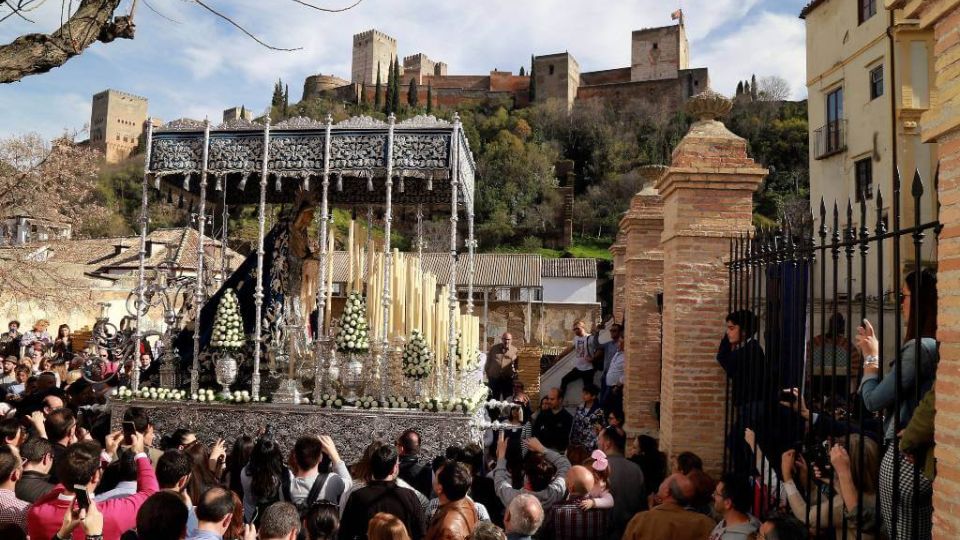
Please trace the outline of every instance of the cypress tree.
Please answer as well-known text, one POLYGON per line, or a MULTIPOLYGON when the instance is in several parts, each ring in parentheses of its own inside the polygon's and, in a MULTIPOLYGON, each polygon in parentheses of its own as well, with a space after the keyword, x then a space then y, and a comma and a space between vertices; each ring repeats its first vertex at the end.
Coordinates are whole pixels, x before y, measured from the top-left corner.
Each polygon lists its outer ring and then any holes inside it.
POLYGON ((735 96, 739 96, 742 95, 743 91, 743 81, 738 81, 738 84, 736 88, 735 96))
POLYGON ((531 54, 531 63, 530 78, 528 94, 529 96, 529 101, 532 103, 536 100, 536 85, 534 56, 531 54))
POLYGON ((419 103, 419 95, 418 97, 419 88, 417 83, 416 78, 411 78, 408 91, 408 105, 411 107, 417 107, 419 103))
POLYGON ((388 78, 386 84, 384 106, 383 110, 385 114, 389 115, 392 111, 391 107, 392 105, 393 79, 393 60, 392 58, 390 64, 388 68, 388 78))
POLYGON ((744 83, 743 94, 746 95, 751 95, 751 90, 749 81, 745 81, 744 83))
POLYGON ((393 84, 392 103, 392 112, 397 113, 400 107, 400 84, 399 59, 394 60, 393 84))
POLYGON ((275 83, 272 97, 271 102, 271 106, 276 107, 282 105, 283 97, 282 80, 278 79, 277 83, 275 83))
POLYGON ((432 93, 432 82, 428 82, 427 99, 426 107, 426 111, 428 114, 432 112, 432 100, 433 102, 432 93))
POLYGON ((288 84, 284 87, 283 104, 283 113, 285 117, 288 113, 289 101, 289 88, 288 84))
POLYGON ((750 92, 751 100, 756 101, 758 94, 758 90, 756 77, 754 73, 751 78, 750 88, 750 92))
POLYGON ((241 107, 240 115, 240 119, 244 119, 246 114, 245 107, 243 104, 241 107))
POLYGON ((525 67, 523 66, 522 65, 519 69, 519 76, 525 76, 525 67))
POLYGON ((374 105, 375 109, 380 109, 382 102, 382 98, 381 75, 380 76, 381 69, 381 65, 378 61, 376 82, 374 100, 374 105))

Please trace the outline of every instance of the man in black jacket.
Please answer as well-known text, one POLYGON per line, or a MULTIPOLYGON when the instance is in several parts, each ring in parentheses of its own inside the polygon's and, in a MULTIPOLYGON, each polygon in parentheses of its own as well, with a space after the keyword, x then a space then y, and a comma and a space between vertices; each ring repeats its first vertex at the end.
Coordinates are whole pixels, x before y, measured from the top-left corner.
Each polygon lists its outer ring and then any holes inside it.
POLYGON ((532 436, 540 440, 543 445, 560 453, 564 453, 569 445, 571 429, 573 422, 573 416, 563 408, 563 397, 559 388, 552 388, 548 393, 549 410, 541 411, 538 416, 532 430, 532 436))
POLYGON ((413 491, 398 486, 396 480, 399 470, 398 454, 393 445, 381 445, 372 456, 370 466, 373 479, 365 486, 352 493, 347 500, 343 511, 339 533, 339 540, 367 539, 366 533, 369 520, 379 512, 389 513, 404 523, 412 540, 421 540, 425 534, 423 509, 413 491))
POLYGON ((25 462, 23 466, 23 473, 16 485, 15 492, 18 499, 32 503, 52 490, 56 486, 49 481, 50 473, 53 463, 53 446, 47 439, 35 436, 28 439, 20 448, 20 455, 25 462))
POLYGON ((432 472, 429 463, 422 462, 419 455, 421 441, 419 433, 413 429, 408 429, 402 433, 397 442, 397 447, 399 454, 399 472, 398 476, 412 486, 429 499, 431 495, 432 485, 432 472))

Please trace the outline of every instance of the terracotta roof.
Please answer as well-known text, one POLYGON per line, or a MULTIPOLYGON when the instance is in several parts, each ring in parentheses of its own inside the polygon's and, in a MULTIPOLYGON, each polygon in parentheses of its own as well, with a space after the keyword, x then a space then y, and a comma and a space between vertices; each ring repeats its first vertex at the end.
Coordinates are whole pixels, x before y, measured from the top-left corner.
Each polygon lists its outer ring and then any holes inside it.
POLYGON ((806 16, 819 6, 828 0, 812 0, 806 4, 799 14, 799 18, 804 19, 806 18, 806 16))
MULTIPOLYGON (((547 259, 535 254, 480 253, 475 255, 475 273, 474 286, 479 287, 541 287, 543 278, 597 278, 596 259, 583 258, 547 259)), ((449 253, 423 253, 424 269, 436 275, 440 284, 448 284, 450 272, 449 253)), ((345 283, 348 279, 348 254, 342 251, 338 251, 333 254, 332 269, 334 282, 345 283)), ((468 260, 466 254, 460 253, 457 264, 457 285, 467 285, 468 260)))
POLYGON ((597 278, 597 267, 596 260, 591 258, 561 258, 559 259, 544 259, 543 264, 542 277, 547 278, 597 278))
MULTIPOLYGON (((92 273, 101 273, 117 269, 136 269, 139 264, 139 237, 135 236, 92 239, 62 240, 30 244, 3 249, 2 253, 13 254, 14 258, 33 257, 45 252, 47 261, 87 265, 92 273)), ((154 230, 146 238, 153 244, 145 263, 146 268, 151 268, 166 260, 169 248, 175 249, 174 260, 181 269, 196 270, 196 253, 199 237, 197 230, 187 227, 154 230)), ((205 244, 210 251, 205 263, 219 269, 220 263, 220 241, 205 235, 205 244)), ((235 268, 243 262, 243 256, 227 247, 227 255, 230 259, 230 266, 235 268)))

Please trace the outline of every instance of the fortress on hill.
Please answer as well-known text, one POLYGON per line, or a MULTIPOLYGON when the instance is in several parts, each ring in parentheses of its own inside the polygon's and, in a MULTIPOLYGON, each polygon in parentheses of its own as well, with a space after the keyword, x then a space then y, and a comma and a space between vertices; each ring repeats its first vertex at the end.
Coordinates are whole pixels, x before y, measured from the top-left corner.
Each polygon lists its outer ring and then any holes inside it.
MULTIPOLYGON (((631 66, 582 73, 579 64, 572 54, 566 52, 535 56, 533 70, 535 81, 535 102, 559 99, 570 108, 579 101, 602 100, 612 104, 640 101, 660 110, 675 111, 689 97, 707 89, 709 85, 708 68, 689 68, 689 46, 682 20, 676 25, 636 30, 631 35, 631 66)), ((400 69, 402 100, 406 99, 407 89, 412 78, 419 86, 419 102, 425 104, 428 86, 432 89, 434 105, 452 107, 467 102, 477 102, 488 98, 507 97, 519 108, 530 103, 530 76, 495 69, 484 75, 449 75, 447 63, 432 59, 422 52, 403 57, 400 69)), ((399 58, 396 39, 378 30, 368 30, 353 36, 351 76, 349 81, 336 76, 319 74, 307 77, 304 84, 303 100, 324 96, 346 101, 373 101, 378 71, 382 85, 386 85, 388 68, 392 59, 399 58)))

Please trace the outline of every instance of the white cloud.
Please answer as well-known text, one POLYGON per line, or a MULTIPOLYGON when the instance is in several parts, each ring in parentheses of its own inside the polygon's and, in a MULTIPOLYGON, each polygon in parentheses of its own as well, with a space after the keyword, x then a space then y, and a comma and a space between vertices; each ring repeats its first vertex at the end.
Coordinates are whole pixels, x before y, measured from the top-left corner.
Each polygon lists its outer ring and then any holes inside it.
MULTIPOLYGON (((190 115, 217 118, 221 109, 241 104, 260 112, 268 105, 273 82, 280 76, 291 88, 292 98, 299 99, 303 77, 318 72, 349 78, 352 35, 374 27, 396 37, 400 56, 421 52, 448 63, 451 74, 475 74, 497 69, 514 71, 529 63, 530 55, 569 51, 585 71, 629 66, 631 30, 673 24, 669 16, 678 3, 658 0, 487 0, 480 2, 428 0, 366 0, 347 13, 321 13, 284 0, 217 0, 212 3, 265 42, 281 47, 303 47, 295 52, 270 51, 193 3, 176 0, 152 0, 151 5, 180 24, 170 22, 140 5, 137 12, 137 38, 97 45, 52 73, 31 77, 18 85, 0 85, 0 112, 5 121, 0 126, 0 136, 34 128, 53 135, 63 127, 89 121, 89 96, 109 86, 149 97, 151 114, 167 119, 190 115), (84 104, 46 106, 61 102, 64 90, 85 97, 84 104)), ((803 25, 796 17, 762 12, 762 3, 774 0, 685 0, 683 4, 694 67, 709 67, 714 88, 731 94, 737 79, 753 74, 783 76, 798 91, 803 85, 803 25)), ((48 4, 38 25, 0 25, 0 40, 25 31, 50 31, 59 24, 58 5, 48 4)), ((338 8, 351 0, 312 0, 319 5, 338 8)))
POLYGON ((739 80, 749 79, 752 73, 758 76, 777 75, 788 81, 796 99, 801 99, 806 96, 805 79, 805 32, 803 21, 795 16, 761 12, 722 38, 690 44, 693 63, 709 67, 712 88, 721 93, 732 95, 739 80))

